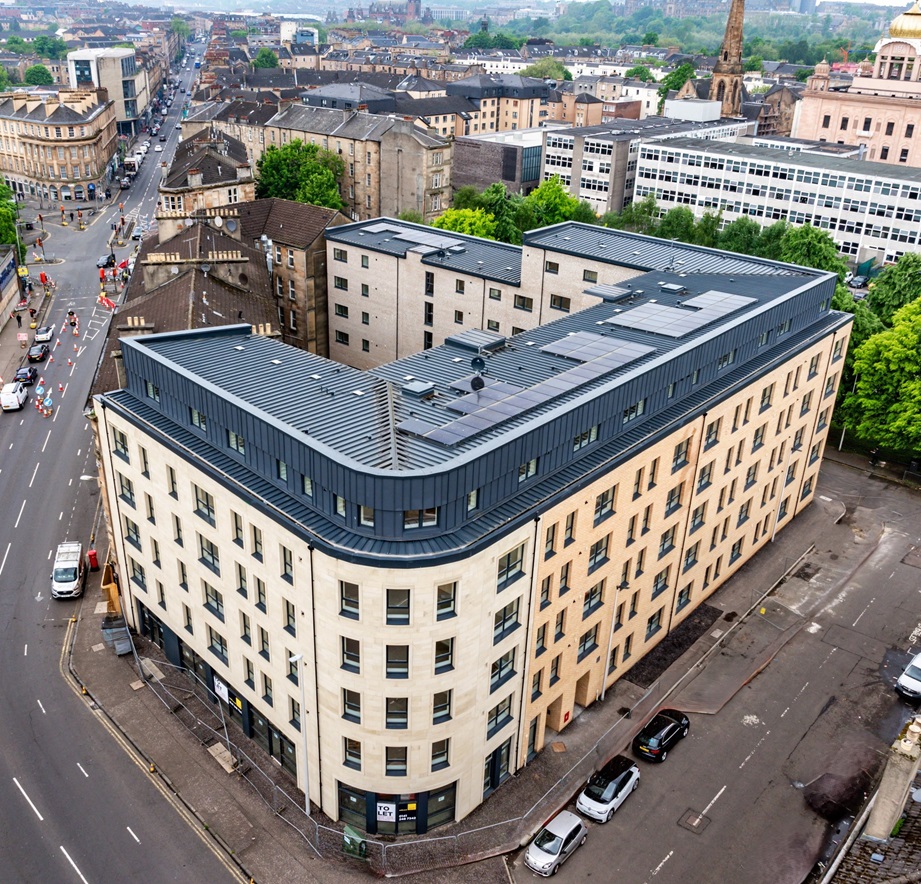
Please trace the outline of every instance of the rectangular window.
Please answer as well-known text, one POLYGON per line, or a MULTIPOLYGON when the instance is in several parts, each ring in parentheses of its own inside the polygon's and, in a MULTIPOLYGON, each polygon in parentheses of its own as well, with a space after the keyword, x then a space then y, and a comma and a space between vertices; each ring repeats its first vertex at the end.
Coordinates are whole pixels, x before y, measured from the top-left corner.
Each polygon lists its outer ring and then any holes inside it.
POLYGON ((585 269, 583 271, 583 281, 591 283, 597 283, 598 279, 598 275, 597 271, 585 269))
POLYGON ((558 654, 551 662, 549 670, 549 685, 551 686, 558 682, 560 678, 561 660, 562 654, 558 654))
POLYGON ((227 431, 228 446, 242 456, 245 456, 245 441, 243 437, 231 430, 227 431))
POLYGON ((410 621, 410 590, 406 589, 386 589, 386 596, 387 600, 386 619, 387 625, 409 625, 410 621))
POLYGON ((582 660, 597 648, 598 625, 597 624, 580 637, 578 648, 578 660, 582 660))
POLYGON ((456 600, 457 586, 456 582, 443 584, 438 586, 436 593, 436 616, 438 620, 448 619, 456 615, 456 600))
POLYGON ((573 451, 577 451, 596 441, 598 437, 598 425, 594 425, 589 429, 574 437, 573 442, 573 451))
POLYGON ((204 594, 205 598, 204 605, 209 611, 222 620, 224 619, 224 605, 222 593, 209 584, 203 581, 204 594))
POLYGON ((405 645, 388 645, 386 648, 386 678, 408 678, 409 672, 409 646, 405 645))
POLYGON ((406 776, 407 772, 407 753, 408 751, 406 747, 385 747, 385 774, 388 776, 406 776))
POLYGON ((451 720, 452 714, 452 691, 448 690, 435 693, 433 699, 433 724, 440 724, 451 720))
POLYGON ((518 467, 518 482, 521 483, 535 476, 537 472, 538 460, 537 458, 533 458, 518 467))
POLYGON ((487 727, 487 737, 491 737, 512 720, 512 701, 513 695, 509 695, 492 709, 488 714, 487 727))
POLYGON ((222 635, 209 626, 207 630, 208 638, 208 648, 213 653, 226 665, 227 663, 227 648, 226 641, 222 635))
POLYGON ((514 308, 528 312, 533 312, 533 298, 528 297, 521 295, 515 295, 514 300, 514 308))
POLYGON ((438 525, 438 507, 431 507, 417 510, 408 510, 404 511, 403 524, 405 529, 409 530, 418 528, 433 527, 438 525))
POLYGON ((341 658, 342 656, 341 668, 348 671, 356 672, 360 672, 360 642, 356 639, 341 637, 341 658))
POLYGON ((344 736, 343 741, 343 764, 346 766, 356 770, 361 770, 361 742, 344 736))
POLYGON ((582 615, 584 619, 596 611, 603 603, 605 580, 603 579, 584 593, 583 609, 582 615))
POLYGON ((560 295, 551 294, 550 303, 550 308, 558 310, 569 313, 571 309, 571 299, 560 295))
POLYGON ((117 428, 113 428, 114 451, 126 462, 130 462, 129 448, 127 435, 117 428))
POLYGON ((171 466, 167 466, 167 477, 168 483, 167 483, 170 496, 178 500, 178 490, 177 479, 175 471, 171 466))
POLYGON ((204 414, 193 408, 191 410, 191 422, 194 427, 204 432, 207 430, 207 420, 204 414))
POLYGON ((515 675, 515 649, 513 648, 504 654, 492 664, 490 678, 490 693, 496 690, 503 684, 515 675))
POLYGON ((520 598, 517 598, 505 606, 494 615, 494 628, 493 639, 494 645, 512 633, 520 624, 519 618, 520 598))
POLYGON ((343 712, 342 717, 347 720, 357 723, 361 723, 361 696, 359 692, 354 691, 347 689, 343 689, 342 694, 343 712))
POLYGON ((610 534, 593 543, 590 549, 588 560, 588 572, 590 573, 605 563, 608 559, 608 549, 610 534))
POLYGON ((119 486, 119 497, 132 507, 135 507, 135 494, 133 482, 118 472, 119 486))
POLYGON ((594 520, 596 524, 610 515, 614 513, 615 497, 615 488, 611 488, 604 491, 596 497, 594 515, 594 520))
POLYGON ((688 456, 689 440, 684 440, 677 444, 674 451, 672 467, 673 471, 682 467, 688 463, 687 454, 688 456))
POLYGON ((220 575, 220 561, 218 548, 212 541, 198 534, 200 556, 199 561, 217 574, 220 575))
POLYGON ((523 567, 526 544, 523 543, 499 558, 497 566, 497 589, 501 590, 523 575, 523 567))
POLYGON ((338 290, 344 291, 348 291, 348 280, 345 278, 337 276, 334 276, 334 288, 338 290))
POLYGON ((285 622, 284 629, 293 636, 296 636, 296 610, 294 604, 285 598, 283 603, 284 607, 284 614, 285 622))
POLYGON ((453 670, 454 666, 454 638, 449 638, 436 641, 434 650, 435 656, 435 674, 453 670))
POLYGON ((662 609, 660 609, 648 619, 645 637, 647 641, 657 633, 661 629, 662 613, 662 609))
POLYGON ((545 271, 550 274, 559 274, 559 262, 549 261, 549 260, 545 262, 545 271))
POLYGON ((333 254, 334 260, 346 263, 348 259, 346 250, 338 248, 333 248, 333 254))
POLYGON ((408 698, 386 698, 386 713, 385 724, 387 729, 404 729, 408 727, 408 698))
POLYGON ((670 514, 681 507, 682 500, 683 484, 685 483, 681 483, 670 490, 667 496, 665 507, 666 516, 670 514))
POLYGON ((546 529, 545 537, 544 554, 545 558, 551 557, 555 552, 556 535, 557 529, 557 524, 555 523, 546 529))
POLYGON ((626 424, 641 416, 645 411, 646 403, 646 399, 644 398, 635 403, 623 411, 623 423, 626 424))
POLYGON ((354 619, 359 619, 360 612, 359 595, 359 588, 357 584, 339 580, 340 598, 340 615, 354 619))
POLYGON ((195 501, 195 513, 201 517, 211 525, 215 525, 215 513, 214 498, 210 493, 205 491, 193 483, 193 489, 195 501))
POLYGON ((543 623, 536 631, 535 646, 535 656, 538 656, 546 650, 546 644, 547 624, 543 623))

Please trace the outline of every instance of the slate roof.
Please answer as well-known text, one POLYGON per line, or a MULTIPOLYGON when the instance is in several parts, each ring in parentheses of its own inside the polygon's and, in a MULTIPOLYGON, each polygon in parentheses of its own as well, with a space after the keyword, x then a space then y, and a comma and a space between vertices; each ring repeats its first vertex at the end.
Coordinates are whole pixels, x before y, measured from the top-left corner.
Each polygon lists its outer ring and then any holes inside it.
POLYGON ((264 234, 274 242, 305 250, 322 234, 330 224, 346 218, 336 210, 277 198, 267 198, 239 205, 241 232, 241 237, 245 242, 252 243, 264 234))
POLYGON ((243 143, 229 135, 208 130, 204 130, 179 143, 165 178, 161 183, 161 188, 169 189, 190 187, 189 174, 193 169, 202 173, 202 185, 209 186, 224 183, 231 183, 238 180, 237 167, 241 165, 249 165, 247 150, 243 143))
MULTIPOLYGON (((90 121, 103 112, 108 103, 92 105, 86 112, 80 113, 71 106, 60 104, 48 115, 45 101, 29 111, 26 104, 16 110, 12 97, 0 100, 0 118, 20 121, 61 125, 85 123, 90 121)), ((53 94, 57 91, 57 87, 40 87, 43 94, 53 94)))

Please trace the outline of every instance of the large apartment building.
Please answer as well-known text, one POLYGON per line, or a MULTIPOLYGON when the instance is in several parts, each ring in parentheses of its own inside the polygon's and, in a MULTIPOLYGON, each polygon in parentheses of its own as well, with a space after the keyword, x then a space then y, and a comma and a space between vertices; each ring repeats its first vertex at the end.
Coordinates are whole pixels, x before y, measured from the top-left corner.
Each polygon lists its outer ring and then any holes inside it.
POLYGON ((94 200, 98 192, 105 189, 107 181, 107 165, 115 154, 116 132, 114 105, 104 90, 84 89, 56 89, 52 91, 13 92, 0 95, 0 170, 6 183, 15 193, 46 201, 55 207, 61 202, 94 200))
POLYGON ((653 195, 663 212, 675 206, 686 206, 699 218, 706 212, 721 213, 724 224, 745 216, 766 227, 782 219, 795 225, 810 224, 828 231, 844 256, 857 263, 873 259, 880 263, 894 262, 907 251, 917 251, 921 218, 921 170, 826 153, 752 146, 747 144, 705 141, 684 137, 659 144, 642 144, 637 161, 635 199, 653 195))
POLYGON ((362 372, 236 326, 121 339, 125 388, 96 397, 100 467, 126 617, 176 664, 190 668, 213 690, 226 715, 299 779, 323 813, 375 834, 419 834, 468 814, 526 764, 812 501, 852 318, 829 310, 835 275, 617 232, 601 245, 592 229, 566 224, 532 232, 527 247, 571 276, 588 256, 622 271, 596 305, 513 337, 468 328, 441 345, 362 372))
POLYGON ((140 133, 150 100, 147 72, 137 64, 137 54, 134 48, 97 48, 79 50, 68 53, 67 60, 70 85, 75 88, 105 88, 114 103, 118 134, 132 138, 140 133))

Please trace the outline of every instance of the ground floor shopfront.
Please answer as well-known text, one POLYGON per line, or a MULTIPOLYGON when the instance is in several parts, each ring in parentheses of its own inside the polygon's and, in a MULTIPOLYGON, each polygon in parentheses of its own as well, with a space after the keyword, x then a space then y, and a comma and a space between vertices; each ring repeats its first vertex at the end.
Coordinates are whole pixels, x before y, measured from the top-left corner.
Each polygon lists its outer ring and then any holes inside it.
MULTIPOLYGON (((210 701, 221 706, 225 719, 234 723, 245 735, 259 746, 297 781, 296 747, 273 722, 271 717, 224 681, 205 660, 140 600, 135 600, 140 633, 160 647, 170 663, 185 670, 207 690, 210 701)), ((408 794, 386 794, 359 790, 340 780, 338 784, 338 819, 371 834, 388 834, 395 835, 424 834, 433 828, 454 821, 456 813, 456 781, 440 789, 408 794)), ((508 747, 505 743, 505 764, 497 766, 488 760, 486 776, 491 790, 508 775, 508 747)))

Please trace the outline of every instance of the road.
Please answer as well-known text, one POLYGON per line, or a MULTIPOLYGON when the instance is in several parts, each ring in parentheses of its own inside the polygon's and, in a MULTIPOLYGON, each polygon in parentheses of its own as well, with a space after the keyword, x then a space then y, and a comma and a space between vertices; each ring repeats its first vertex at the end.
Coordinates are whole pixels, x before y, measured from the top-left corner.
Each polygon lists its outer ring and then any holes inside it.
MULTIPOLYGON (((660 765, 640 762, 641 784, 608 825, 589 824, 588 841, 561 870, 559 880, 692 884, 717 881, 744 881, 748 884, 798 884, 816 861, 828 835, 828 826, 804 801, 804 786, 833 768, 853 771, 855 759, 884 750, 913 711, 891 688, 909 656, 920 649, 921 593, 918 588, 921 500, 916 494, 826 462, 817 493, 847 503, 849 513, 840 526, 829 526, 828 536, 810 559, 810 573, 781 585, 763 615, 779 632, 792 625, 802 627, 765 669, 714 715, 691 714, 691 735, 660 765)), ((518 884, 537 878, 523 866, 519 853, 512 874, 518 884)), ((667 702, 681 709, 681 692, 667 702)))
MULTIPOLYGON (((45 268, 57 285, 43 320, 56 328, 54 359, 38 366, 54 402, 54 414, 47 418, 33 408, 34 390, 25 411, 0 415, 0 494, 6 514, 0 530, 0 701, 0 851, 3 881, 29 882, 238 881, 225 858, 217 854, 167 799, 149 773, 107 732, 105 723, 63 676, 66 639, 75 617, 84 629, 97 628, 96 600, 54 601, 49 598, 51 561, 57 543, 67 538, 89 542, 92 527, 98 524, 99 493, 93 477, 96 472, 90 427, 83 412, 111 314, 96 303, 99 287, 95 258, 108 252, 109 225, 120 216, 117 204, 89 217, 86 231, 51 223, 46 209, 46 254, 61 261, 45 268), (65 320, 70 309, 80 318, 79 337, 74 337, 65 320)), ((162 154, 151 153, 131 191, 122 192, 127 217, 153 216, 160 173, 156 159, 171 156, 180 134, 174 127, 183 103, 175 100, 165 130, 169 136, 162 154)), ((0 373, 12 373, 25 352, 16 349, 14 327, 4 329, 0 373)), ((128 255, 130 246, 115 249, 119 261, 128 255)), ((182 72, 186 86, 194 72, 182 72)))

